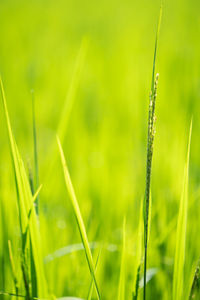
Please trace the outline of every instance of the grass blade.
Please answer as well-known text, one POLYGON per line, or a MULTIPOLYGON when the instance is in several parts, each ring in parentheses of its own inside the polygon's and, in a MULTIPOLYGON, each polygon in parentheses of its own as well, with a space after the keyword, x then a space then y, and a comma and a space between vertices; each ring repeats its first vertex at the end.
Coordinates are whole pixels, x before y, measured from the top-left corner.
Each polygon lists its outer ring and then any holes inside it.
POLYGON ((98 286, 95 274, 95 268, 92 256, 91 249, 90 249, 86 231, 77 199, 75 193, 71 180, 69 172, 67 166, 64 154, 59 138, 57 136, 57 139, 60 155, 62 165, 64 173, 64 176, 66 185, 70 198, 73 208, 77 223, 84 248, 90 272, 94 282, 97 294, 98 299, 100 299, 100 295, 98 286))
POLYGON ((148 241, 149 221, 149 209, 150 195, 151 175, 151 171, 153 151, 153 147, 155 131, 155 108, 157 92, 158 74, 155 77, 155 69, 157 50, 158 39, 161 21, 162 13, 162 6, 161 4, 159 19, 158 23, 156 36, 155 43, 154 55, 153 64, 152 79, 150 96, 149 107, 148 130, 147 152, 146 173, 146 183, 144 203, 144 284, 143 299, 145 300, 146 298, 146 280, 147 260, 148 241))
POLYGON ((182 299, 183 295, 184 268, 185 258, 186 231, 187 221, 188 196, 188 187, 189 167, 189 163, 190 149, 192 129, 192 120, 191 122, 189 134, 187 154, 187 157, 185 165, 184 172, 183 184, 182 193, 179 209, 177 228, 176 239, 176 245, 174 265, 173 282, 173 300, 178 300, 182 299))

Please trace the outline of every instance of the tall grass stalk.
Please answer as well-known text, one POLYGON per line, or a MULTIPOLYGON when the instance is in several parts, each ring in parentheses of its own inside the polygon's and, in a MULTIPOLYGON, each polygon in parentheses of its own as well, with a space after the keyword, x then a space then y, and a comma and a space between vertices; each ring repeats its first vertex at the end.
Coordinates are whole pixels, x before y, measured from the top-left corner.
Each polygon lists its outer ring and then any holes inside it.
POLYGON ((158 75, 157 73, 156 77, 153 90, 151 93, 150 97, 149 112, 148 133, 147 159, 146 178, 146 188, 145 192, 144 211, 144 286, 143 299, 145 300, 146 298, 146 280, 147 260, 148 241, 149 225, 149 217, 150 211, 149 213, 150 201, 150 191, 151 173, 152 161, 153 151, 153 147, 155 131, 155 107, 156 95, 158 79, 158 75))
POLYGON ((159 33, 162 14, 162 5, 161 5, 159 18, 156 36, 154 53, 153 66, 152 79, 150 96, 149 103, 149 109, 148 126, 147 149, 146 172, 146 183, 144 203, 144 282, 143 299, 145 300, 146 298, 146 280, 147 260, 148 240, 149 220, 149 210, 150 196, 151 174, 152 162, 153 152, 153 148, 155 132, 155 119, 156 121, 155 112, 155 108, 157 93, 158 75, 157 73, 155 77, 155 66, 156 62, 157 46, 159 33))

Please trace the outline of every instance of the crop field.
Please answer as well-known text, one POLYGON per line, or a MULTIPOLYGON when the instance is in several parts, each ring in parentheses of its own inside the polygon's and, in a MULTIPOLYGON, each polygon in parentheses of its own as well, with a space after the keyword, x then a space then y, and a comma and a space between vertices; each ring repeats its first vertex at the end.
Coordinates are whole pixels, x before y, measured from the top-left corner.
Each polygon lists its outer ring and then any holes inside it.
POLYGON ((78 299, 97 300, 200 300, 200 293, 200 12, 200 2, 196 0, 156 0, 126 1, 36 0, 0 0, 0 220, 0 300, 15 299, 40 300, 73 300, 78 299))

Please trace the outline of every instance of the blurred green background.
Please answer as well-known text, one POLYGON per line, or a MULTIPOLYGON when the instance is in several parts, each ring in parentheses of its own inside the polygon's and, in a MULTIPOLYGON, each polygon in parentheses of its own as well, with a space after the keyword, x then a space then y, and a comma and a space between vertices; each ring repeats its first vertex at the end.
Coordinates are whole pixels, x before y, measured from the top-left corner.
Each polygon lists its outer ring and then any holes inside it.
MULTIPOLYGON (((159 13, 160 1, 124 1, 36 0, 22 1, 0 0, 0 71, 4 83, 13 130, 25 163, 33 168, 32 108, 31 90, 35 90, 35 100, 37 125, 40 180, 43 186, 40 196, 40 225, 44 257, 65 246, 80 243, 80 237, 64 182, 60 160, 52 150, 52 145, 56 146, 56 132, 71 84, 81 43, 84 38, 87 44, 86 54, 68 121, 63 146, 90 241, 99 241, 103 243, 97 275, 102 293, 102 299, 116 299, 119 278, 122 236, 122 226, 124 214, 127 220, 126 238, 127 242, 126 299, 130 299, 133 286, 133 276, 132 271, 137 243, 136 237, 140 206, 145 191, 145 173, 148 106, 156 28, 159 13)), ((200 191, 199 187, 200 175, 199 135, 200 129, 199 117, 200 113, 200 3, 195 0, 169 0, 164 2, 162 23, 160 35, 156 70, 160 73, 156 113, 157 117, 153 164, 152 185, 152 213, 148 268, 157 268, 156 275, 149 281, 147 291, 149 299, 171 299, 176 233, 176 224, 182 186, 187 140, 190 121, 193 115, 193 125, 189 185, 189 199, 185 275, 185 282, 188 282, 199 255, 200 244, 199 235, 200 191)), ((7 248, 7 240, 12 239, 15 257, 19 256, 19 229, 15 187, 5 121, 1 104, 0 113, 1 139, 0 144, 0 290, 13 291, 13 286, 7 248)), ((59 297, 70 295, 86 298, 91 279, 83 250, 74 252, 45 263, 46 274, 50 292, 59 297)))

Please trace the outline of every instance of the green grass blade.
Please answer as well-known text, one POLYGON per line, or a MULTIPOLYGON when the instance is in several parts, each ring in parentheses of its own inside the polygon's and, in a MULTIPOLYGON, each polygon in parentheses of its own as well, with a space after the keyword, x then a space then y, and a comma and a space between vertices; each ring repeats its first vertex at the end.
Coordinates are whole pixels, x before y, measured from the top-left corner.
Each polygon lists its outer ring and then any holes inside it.
POLYGON ((148 240, 149 222, 149 209, 150 195, 151 175, 151 171, 153 152, 153 147, 155 131, 155 108, 157 92, 158 74, 155 77, 155 70, 157 51, 158 40, 161 21, 162 15, 162 5, 161 3, 159 18, 156 35, 155 44, 153 64, 152 79, 150 96, 149 107, 148 130, 147 147, 147 151, 146 174, 146 183, 144 203, 144 282, 143 299, 145 300, 146 298, 146 281, 147 261, 148 240))
POLYGON ((124 217, 123 226, 123 239, 122 250, 121 261, 120 274, 118 290, 118 300, 124 300, 125 298, 125 262, 126 252, 125 254, 126 246, 126 220, 124 217))
POLYGON ((91 251, 90 249, 86 231, 77 199, 75 193, 71 180, 69 172, 67 166, 64 154, 59 138, 57 136, 57 139, 60 155, 61 160, 64 173, 64 176, 66 185, 70 198, 73 208, 77 223, 84 248, 90 272, 94 282, 98 298, 99 299, 100 299, 100 295, 98 286, 95 274, 95 268, 93 260, 91 251))
POLYGON ((144 201, 144 210, 143 208, 144 214, 144 284, 143 299, 145 300, 146 298, 146 280, 147 260, 147 254, 148 246, 149 232, 150 228, 149 223, 151 213, 150 208, 150 197, 151 175, 152 162, 153 152, 154 139, 155 131, 155 105, 157 93, 158 75, 159 74, 157 74, 154 85, 154 88, 150 95, 149 112, 148 128, 148 132, 147 153, 146 174, 146 185, 144 201))
POLYGON ((191 121, 188 144, 187 155, 184 171, 182 194, 180 202, 178 218, 177 226, 176 241, 176 246, 174 263, 173 284, 173 300, 179 300, 183 299, 183 291, 184 273, 185 255, 186 233, 187 220, 188 198, 188 189, 189 167, 189 161, 190 149, 192 129, 192 121, 191 121))

